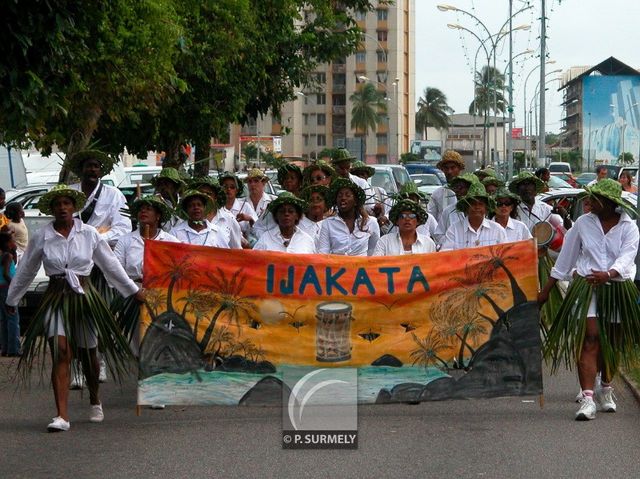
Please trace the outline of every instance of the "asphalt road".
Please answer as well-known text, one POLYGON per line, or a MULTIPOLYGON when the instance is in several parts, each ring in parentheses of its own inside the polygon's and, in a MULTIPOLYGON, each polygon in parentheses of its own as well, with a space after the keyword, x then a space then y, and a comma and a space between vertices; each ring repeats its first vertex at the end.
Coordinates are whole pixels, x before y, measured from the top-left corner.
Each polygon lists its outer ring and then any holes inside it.
POLYGON ((3 357, 0 361, 0 477, 5 478, 126 478, 249 478, 254 477, 277 478, 301 477, 414 478, 436 477, 475 478, 630 478, 640 476, 640 409, 633 396, 620 380, 616 385, 618 412, 614 414, 599 413, 596 420, 588 422, 573 421, 577 383, 573 373, 564 371, 557 375, 545 377, 544 408, 540 408, 537 397, 421 403, 417 405, 360 406, 359 411, 359 450, 353 451, 281 450, 281 413, 279 408, 169 407, 164 410, 143 409, 140 417, 136 417, 135 404, 136 390, 133 378, 121 387, 111 382, 103 385, 102 396, 106 420, 98 425, 88 422, 88 393, 72 392, 70 403, 72 428, 68 433, 48 434, 45 427, 55 412, 52 393, 48 384, 19 390, 11 380, 14 361, 3 357))

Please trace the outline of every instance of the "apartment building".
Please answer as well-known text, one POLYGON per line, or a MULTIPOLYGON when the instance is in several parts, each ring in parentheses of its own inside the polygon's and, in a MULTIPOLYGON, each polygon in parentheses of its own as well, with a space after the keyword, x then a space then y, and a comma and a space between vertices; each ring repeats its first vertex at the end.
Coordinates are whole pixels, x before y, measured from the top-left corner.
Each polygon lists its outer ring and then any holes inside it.
POLYGON ((396 0, 391 4, 381 4, 371 12, 357 12, 355 16, 358 25, 364 32, 362 43, 356 53, 332 63, 320 65, 316 71, 314 84, 297 92, 295 100, 283 105, 279 121, 274 115, 267 115, 242 127, 232 126, 231 142, 238 150, 244 144, 259 139, 264 146, 271 145, 271 137, 281 137, 281 153, 286 156, 294 156, 312 159, 324 148, 345 147, 368 163, 397 163, 399 154, 408 151, 415 129, 415 87, 414 48, 415 0, 396 0), (387 111, 377 129, 368 135, 365 143, 361 133, 351 128, 352 108, 351 95, 367 83, 372 83, 385 99, 387 111), (366 142, 366 151, 362 150, 366 142))

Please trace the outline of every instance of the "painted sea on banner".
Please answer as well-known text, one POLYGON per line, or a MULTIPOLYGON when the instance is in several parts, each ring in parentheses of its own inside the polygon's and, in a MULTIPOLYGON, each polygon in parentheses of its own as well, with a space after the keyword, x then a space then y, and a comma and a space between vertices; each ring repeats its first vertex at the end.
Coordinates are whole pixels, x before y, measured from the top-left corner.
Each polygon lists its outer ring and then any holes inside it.
POLYGON ((537 251, 533 241, 431 254, 390 257, 349 257, 329 255, 298 255, 258 251, 220 249, 148 240, 145 251, 144 274, 147 302, 141 313, 139 404, 280 404, 283 392, 294 386, 283 380, 319 368, 358 367, 358 399, 361 404, 536 394, 543 392, 537 303, 537 251))

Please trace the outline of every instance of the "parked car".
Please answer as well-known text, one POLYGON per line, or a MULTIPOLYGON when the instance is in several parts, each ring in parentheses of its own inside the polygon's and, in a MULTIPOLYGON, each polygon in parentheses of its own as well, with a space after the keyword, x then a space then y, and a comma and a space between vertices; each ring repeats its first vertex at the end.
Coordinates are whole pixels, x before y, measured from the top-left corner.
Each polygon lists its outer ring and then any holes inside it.
POLYGON ((394 195, 398 193, 404 184, 412 181, 406 169, 403 165, 393 164, 373 164, 368 166, 375 168, 375 174, 368 180, 371 185, 383 188, 389 195, 394 195))
MULTIPOLYGON (((564 207, 569 212, 572 219, 574 220, 585 213, 582 206, 583 200, 578 198, 579 195, 585 191, 581 188, 571 188, 569 189, 558 189, 539 194, 537 198, 553 206, 559 205, 564 207)), ((635 194, 622 191, 622 199, 629 204, 628 205, 634 209, 636 208, 637 197, 635 194)))
POLYGON ((551 162, 548 166, 549 171, 552 175, 559 174, 572 174, 571 164, 567 162, 551 162))
POLYGON ((638 166, 607 165, 600 165, 605 167, 607 170, 608 177, 615 180, 619 179, 620 175, 624 170, 630 172, 632 177, 636 176, 638 173, 638 166))
POLYGON ((134 166, 130 167, 125 167, 124 170, 125 177, 118 187, 132 187, 138 184, 149 184, 152 178, 158 175, 163 168, 160 166, 134 166))
POLYGON ((415 174, 410 176, 415 183, 419 191, 430 197, 433 191, 443 184, 438 176, 434 174, 415 174))
POLYGON ((579 187, 583 187, 589 184, 589 183, 597 178, 597 174, 593 172, 585 172, 583 173, 582 173, 576 177, 576 182, 579 187))

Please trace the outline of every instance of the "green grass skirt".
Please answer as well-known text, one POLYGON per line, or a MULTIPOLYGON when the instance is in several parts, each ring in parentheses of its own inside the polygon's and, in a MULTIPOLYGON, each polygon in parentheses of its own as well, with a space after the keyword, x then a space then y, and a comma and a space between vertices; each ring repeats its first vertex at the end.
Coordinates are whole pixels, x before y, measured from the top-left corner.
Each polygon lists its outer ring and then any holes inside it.
MULTIPOLYGON (((39 368, 41 375, 44 374, 47 351, 50 347, 48 339, 48 320, 59 315, 62 319, 63 326, 71 349, 77 358, 79 334, 87 334, 88 327, 78 327, 78 320, 91 321, 98 338, 98 347, 113 377, 119 381, 124 378, 131 364, 132 355, 128 343, 107 304, 88 278, 80 278, 85 294, 79 294, 73 291, 65 279, 51 280, 42 300, 41 304, 25 333, 23 345, 23 355, 19 363, 19 369, 22 373, 23 378, 27 378, 34 368, 39 368)), ((53 338, 53 352, 54 361, 58 353, 57 333, 53 338)))
MULTIPOLYGON (((563 302, 563 296, 557 283, 550 291, 548 301, 541 307, 540 314, 540 325, 543 336, 546 340, 549 329, 563 302)), ((541 287, 545 285, 549 278, 550 274, 555 262, 550 256, 546 248, 544 255, 539 257, 538 262, 538 275, 541 287)))
POLYGON ((544 348, 545 358, 550 361, 554 372, 562 363, 570 368, 580 357, 586 332, 586 320, 592 293, 596 294, 596 316, 600 339, 601 354, 606 376, 610 378, 616 373, 620 364, 627 367, 637 359, 638 353, 637 345, 640 344, 640 293, 632 281, 612 281, 594 288, 583 277, 577 276, 572 282, 548 332, 544 348))

